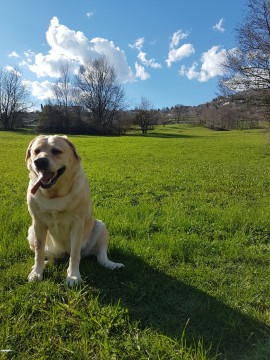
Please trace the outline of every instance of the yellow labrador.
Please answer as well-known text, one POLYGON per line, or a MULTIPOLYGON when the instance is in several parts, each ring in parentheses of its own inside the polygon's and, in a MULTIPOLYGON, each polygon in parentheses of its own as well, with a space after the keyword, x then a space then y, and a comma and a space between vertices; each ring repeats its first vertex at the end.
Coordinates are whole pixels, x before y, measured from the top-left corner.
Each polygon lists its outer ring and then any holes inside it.
POLYGON ((107 256, 109 238, 107 229, 102 221, 93 219, 91 206, 89 185, 78 154, 74 146, 66 136, 52 135, 54 136, 37 136, 28 146, 26 157, 30 180, 27 195, 28 208, 32 219, 32 224, 28 231, 28 240, 31 248, 35 253, 35 260, 33 268, 28 277, 29 281, 42 280, 45 266, 45 258, 61 258, 69 253, 69 264, 67 272, 67 284, 74 287, 81 279, 79 268, 80 258, 92 254, 97 256, 98 263, 109 269, 123 268, 123 264, 110 261, 107 256))

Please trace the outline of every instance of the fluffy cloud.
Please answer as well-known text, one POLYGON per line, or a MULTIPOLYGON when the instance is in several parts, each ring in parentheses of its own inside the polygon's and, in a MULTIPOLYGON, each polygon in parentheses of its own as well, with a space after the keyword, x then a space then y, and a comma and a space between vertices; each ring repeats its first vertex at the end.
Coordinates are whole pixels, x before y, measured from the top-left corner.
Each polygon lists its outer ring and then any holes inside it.
POLYGON ((20 57, 16 51, 12 51, 9 55, 8 53, 8 57, 12 57, 19 58, 20 57))
POLYGON ((141 80, 148 80, 146 79, 150 78, 150 74, 146 72, 144 67, 136 62, 135 61, 136 77, 137 78, 141 80))
POLYGON ((94 12, 87 12, 86 15, 88 18, 92 17, 94 14, 94 12))
POLYGON ((171 66, 173 62, 177 62, 186 57, 188 57, 195 53, 195 50, 192 44, 185 44, 179 47, 178 46, 181 40, 186 39, 190 33, 186 32, 181 31, 183 30, 178 30, 172 35, 170 43, 170 48, 166 62, 168 67, 172 67, 171 66))
POLYGON ((20 60, 19 66, 24 66, 31 65, 33 61, 35 54, 35 53, 30 50, 26 51, 25 51, 22 58, 24 59, 21 62, 20 60))
POLYGON ((177 30, 172 36, 170 44, 170 49, 172 49, 178 46, 180 42, 180 41, 188 37, 189 33, 188 32, 184 32, 181 30, 177 30))
POLYGON ((95 38, 90 40, 80 31, 75 32, 64 25, 60 24, 57 17, 53 17, 47 32, 46 37, 50 50, 46 55, 39 53, 35 55, 35 61, 33 65, 29 65, 29 69, 35 73, 39 77, 47 76, 52 77, 59 77, 59 65, 64 62, 69 64, 70 70, 74 72, 78 71, 79 66, 85 64, 87 61, 96 59, 101 56, 106 56, 110 64, 115 67, 120 82, 126 82, 134 80, 134 75, 131 69, 128 65, 124 52, 115 46, 113 42, 102 38, 95 38))
POLYGON ((213 26, 213 29, 219 31, 223 33, 225 30, 224 26, 223 28, 224 19, 222 17, 218 23, 213 26))
POLYGON ((53 84, 47 80, 42 82, 24 80, 24 82, 28 87, 31 91, 32 95, 38 99, 39 100, 46 100, 53 97, 53 94, 51 90, 53 84))
POLYGON ((169 52, 168 57, 166 60, 167 66, 170 67, 173 62, 177 62, 186 57, 188 57, 195 53, 195 50, 192 44, 185 44, 180 47, 176 49, 171 49, 169 52))
POLYGON ((145 40, 143 37, 138 39, 132 44, 129 44, 129 48, 130 47, 134 49, 137 49, 139 53, 138 52, 137 58, 141 61, 142 65, 138 64, 138 62, 135 62, 136 75, 135 76, 140 79, 143 80, 150 78, 150 74, 146 72, 145 67, 150 67, 155 69, 159 69, 163 66, 154 59, 155 58, 147 59, 147 53, 142 51, 143 45, 145 40))
POLYGON ((4 66, 4 70, 9 71, 7 72, 11 72, 15 74, 20 77, 22 76, 22 73, 20 71, 19 72, 17 68, 9 65, 5 65, 7 66, 4 66))
POLYGON ((223 63, 226 52, 227 51, 219 46, 214 46, 206 52, 204 52, 201 58, 201 62, 202 64, 200 69, 198 71, 198 63, 194 61, 191 67, 182 66, 179 73, 183 76, 187 76, 188 79, 196 79, 201 82, 205 82, 216 76, 224 74, 221 65, 223 63))
POLYGON ((136 50, 141 51, 144 43, 144 39, 143 37, 138 39, 132 44, 129 44, 129 47, 134 49, 138 49, 136 50))
POLYGON ((138 59, 142 62, 143 65, 157 69, 157 68, 161 68, 163 66, 160 63, 156 62, 154 58, 153 58, 149 60, 146 59, 146 56, 147 54, 141 51, 140 51, 138 55, 138 59))

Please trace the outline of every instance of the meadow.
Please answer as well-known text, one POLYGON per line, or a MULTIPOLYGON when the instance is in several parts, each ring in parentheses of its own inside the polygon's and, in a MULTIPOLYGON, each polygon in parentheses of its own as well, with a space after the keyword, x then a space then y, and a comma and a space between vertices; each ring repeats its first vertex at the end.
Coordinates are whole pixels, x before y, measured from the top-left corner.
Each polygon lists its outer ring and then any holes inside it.
POLYGON ((270 358, 270 155, 268 133, 263 130, 216 132, 203 128, 184 125, 173 125, 157 128, 145 136, 135 134, 121 137, 70 136, 80 155, 91 185, 94 215, 105 222, 111 234, 110 258, 126 264, 123 270, 112 272, 100 267, 92 257, 81 261, 83 283, 75 289, 69 289, 65 284, 67 264, 51 264, 46 268, 44 282, 28 284, 27 277, 33 263, 33 253, 29 250, 26 235, 30 220, 26 204, 26 194, 28 175, 24 160, 27 145, 34 135, 21 133, 0 132, 0 344, 0 359, 100 359, 117 360, 160 359, 205 360, 228 359, 266 360, 270 358))

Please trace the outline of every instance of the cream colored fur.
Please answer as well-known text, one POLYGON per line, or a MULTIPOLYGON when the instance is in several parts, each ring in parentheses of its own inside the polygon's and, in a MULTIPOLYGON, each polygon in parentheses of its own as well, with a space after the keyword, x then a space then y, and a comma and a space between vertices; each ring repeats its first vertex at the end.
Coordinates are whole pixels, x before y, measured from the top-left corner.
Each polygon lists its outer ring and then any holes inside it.
POLYGON ((66 282, 70 286, 75 286, 81 279, 79 267, 81 257, 95 254, 99 263, 108 269, 117 269, 125 265, 110 261, 107 256, 109 237, 107 229, 102 221, 93 219, 91 206, 89 185, 79 157, 74 146, 67 137, 55 135, 53 136, 39 136, 30 143, 26 155, 27 164, 30 179, 27 194, 28 209, 32 218, 32 224, 29 229, 28 236, 30 247, 35 253, 35 260, 33 268, 28 277, 29 281, 42 280, 46 262, 45 258, 60 258, 69 253, 69 263, 66 282), (49 165, 49 171, 55 172, 64 167, 65 171, 50 189, 39 187, 36 193, 32 195, 31 190, 37 181, 39 172, 34 161, 40 158, 47 158, 49 165), (55 154, 53 149, 57 149, 59 153, 55 154))

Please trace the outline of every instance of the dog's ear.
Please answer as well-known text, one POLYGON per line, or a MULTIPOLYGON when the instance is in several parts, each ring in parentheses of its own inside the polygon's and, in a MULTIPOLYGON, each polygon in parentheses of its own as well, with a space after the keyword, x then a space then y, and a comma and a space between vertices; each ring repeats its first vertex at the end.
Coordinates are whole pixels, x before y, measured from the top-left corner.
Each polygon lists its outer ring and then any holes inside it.
POLYGON ((61 137, 68 143, 68 144, 71 148, 75 156, 78 160, 82 160, 81 159, 76 149, 74 144, 70 141, 68 137, 64 135, 64 136, 61 137))
POLYGON ((26 153, 25 160, 26 161, 30 158, 31 154, 31 150, 32 146, 36 139, 37 140, 38 138, 42 138, 46 136, 44 135, 40 135, 36 137, 29 143, 26 153))
POLYGON ((33 142, 37 139, 36 138, 32 140, 29 144, 26 152, 25 161, 26 161, 30 158, 31 154, 31 150, 33 142))

